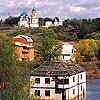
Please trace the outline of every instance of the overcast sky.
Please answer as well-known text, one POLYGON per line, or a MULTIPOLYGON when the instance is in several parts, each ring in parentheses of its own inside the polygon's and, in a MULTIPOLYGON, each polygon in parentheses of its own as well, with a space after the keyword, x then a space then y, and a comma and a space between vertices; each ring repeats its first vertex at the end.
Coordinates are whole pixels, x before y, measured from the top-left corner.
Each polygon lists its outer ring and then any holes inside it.
POLYGON ((27 12, 30 16, 30 12, 32 8, 35 8, 37 10, 39 18, 40 17, 53 17, 57 16, 65 19, 66 18, 91 18, 100 17, 100 0, 0 0, 0 15, 1 17, 14 16, 20 15, 23 12, 27 12))

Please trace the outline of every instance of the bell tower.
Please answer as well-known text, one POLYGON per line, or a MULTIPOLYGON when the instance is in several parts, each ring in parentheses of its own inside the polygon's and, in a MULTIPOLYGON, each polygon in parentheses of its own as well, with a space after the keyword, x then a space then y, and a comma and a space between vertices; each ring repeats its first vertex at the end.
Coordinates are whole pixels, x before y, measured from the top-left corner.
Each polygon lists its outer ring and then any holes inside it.
POLYGON ((30 21, 30 27, 39 27, 39 21, 37 15, 37 13, 35 9, 32 9, 32 13, 30 21))

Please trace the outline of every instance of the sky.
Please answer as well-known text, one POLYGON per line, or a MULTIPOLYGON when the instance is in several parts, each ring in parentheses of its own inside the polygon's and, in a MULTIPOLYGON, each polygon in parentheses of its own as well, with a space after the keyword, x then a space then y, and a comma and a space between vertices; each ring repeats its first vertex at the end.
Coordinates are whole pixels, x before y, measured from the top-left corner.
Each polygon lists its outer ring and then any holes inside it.
POLYGON ((5 18, 9 16, 17 16, 21 14, 23 12, 25 12, 29 14, 30 16, 32 8, 35 8, 37 11, 39 17, 52 17, 52 18, 56 16, 62 18, 62 19, 73 18, 81 19, 84 18, 95 18, 100 17, 100 0, 0 0, 0 16, 1 18, 5 18))

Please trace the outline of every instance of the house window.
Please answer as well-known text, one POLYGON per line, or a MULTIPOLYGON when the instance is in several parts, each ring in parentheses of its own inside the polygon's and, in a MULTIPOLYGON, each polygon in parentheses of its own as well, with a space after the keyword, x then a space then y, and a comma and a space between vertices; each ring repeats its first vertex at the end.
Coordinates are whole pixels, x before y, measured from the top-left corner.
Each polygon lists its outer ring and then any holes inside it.
POLYGON ((81 92, 82 90, 82 85, 81 87, 81 92))
POLYGON ((26 52, 22 51, 22 54, 28 54, 28 52, 26 52))
POLYGON ((63 54, 63 58, 64 60, 64 56, 63 54))
POLYGON ((45 96, 50 96, 50 90, 45 90, 45 96))
POLYGON ((28 60, 28 58, 22 58, 22 61, 24 61, 28 60))
POLYGON ((45 84, 50 84, 50 78, 45 78, 45 84))
POLYGON ((82 73, 81 75, 81 81, 82 79, 82 73))
POLYGON ((73 77, 73 82, 75 82, 75 77, 73 77))
POLYGON ((64 84, 69 84, 69 79, 64 79, 64 84))
POLYGON ((70 54, 64 54, 64 56, 70 56, 70 54))
POLYGON ((24 46, 23 45, 23 49, 30 49, 28 47, 24 46))
POLYGON ((40 83, 40 78, 35 78, 35 83, 39 83, 38 84, 40 83))
POLYGON ((75 89, 73 89, 73 96, 75 93, 75 89))
POLYGON ((35 90, 35 96, 40 96, 40 90, 35 90))
POLYGON ((69 79, 60 79, 59 82, 59 84, 69 84, 69 79))
POLYGON ((74 53, 74 49, 72 49, 72 53, 74 53))

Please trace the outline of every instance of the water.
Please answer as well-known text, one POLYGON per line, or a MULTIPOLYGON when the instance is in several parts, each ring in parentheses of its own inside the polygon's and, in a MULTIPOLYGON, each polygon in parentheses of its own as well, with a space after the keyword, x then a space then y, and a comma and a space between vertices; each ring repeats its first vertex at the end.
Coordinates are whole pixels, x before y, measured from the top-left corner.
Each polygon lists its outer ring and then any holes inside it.
POLYGON ((92 81, 88 81, 87 88, 87 99, 85 100, 100 100, 100 80, 90 80, 92 81))

